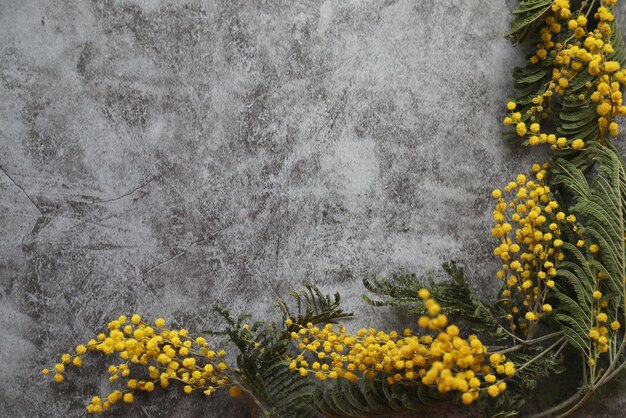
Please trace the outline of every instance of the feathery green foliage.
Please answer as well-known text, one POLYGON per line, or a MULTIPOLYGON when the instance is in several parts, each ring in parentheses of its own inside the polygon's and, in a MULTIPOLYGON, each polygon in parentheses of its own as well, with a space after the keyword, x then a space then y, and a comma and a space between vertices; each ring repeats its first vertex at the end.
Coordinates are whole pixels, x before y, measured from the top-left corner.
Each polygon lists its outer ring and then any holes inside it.
POLYGON ((287 358, 291 341, 290 333, 307 323, 318 324, 334 323, 338 320, 350 318, 352 314, 343 311, 340 307, 340 297, 337 293, 333 297, 324 294, 315 286, 308 282, 304 282, 304 290, 290 292, 291 300, 279 300, 276 304, 283 318, 278 324, 273 322, 256 322, 249 326, 243 326, 250 319, 250 315, 241 315, 235 320, 227 310, 217 307, 213 308, 225 320, 225 329, 211 334, 228 336, 226 342, 234 344, 238 348, 237 363, 239 384, 254 401, 260 416, 269 417, 308 417, 313 415, 315 411, 311 408, 315 387, 313 382, 295 375, 287 367, 287 358), (291 319, 294 323, 286 324, 286 319, 291 319))
POLYGON ((597 348, 589 333, 605 324, 622 321, 624 317, 624 281, 626 277, 626 243, 624 222, 626 213, 626 177, 622 160, 616 150, 593 142, 582 154, 590 163, 587 174, 566 159, 558 159, 552 172, 553 178, 552 182, 572 205, 570 210, 578 216, 581 223, 578 232, 587 244, 581 247, 568 243, 563 244, 567 255, 566 260, 559 265, 557 286, 553 295, 560 311, 554 316, 557 328, 563 331, 571 346, 579 355, 588 371, 580 383, 580 403, 610 381, 611 371, 621 367, 626 359, 624 352, 624 341, 622 332, 612 332, 608 335, 611 352, 609 358, 599 358, 597 348), (597 316, 599 299, 592 296, 597 291, 606 307, 607 320, 599 322, 597 316), (598 251, 591 251, 592 245, 597 245, 598 251))
MULTIPOLYGON (((418 290, 424 287, 427 282, 432 294, 440 303, 444 311, 467 322, 473 332, 480 332, 495 344, 502 344, 510 336, 500 324, 498 318, 500 311, 498 304, 490 305, 482 301, 472 292, 464 278, 463 271, 453 262, 443 264, 444 270, 449 274, 450 280, 439 282, 420 279, 414 274, 394 274, 388 279, 377 277, 364 280, 364 285, 369 291, 386 298, 379 300, 373 300, 365 296, 365 300, 374 306, 392 306, 402 311, 417 314, 424 311, 423 303, 417 296, 418 290)), ((557 333, 552 336, 540 337, 541 343, 515 343, 512 350, 508 355, 509 359, 522 367, 507 383, 508 388, 506 392, 497 398, 493 398, 484 393, 480 396, 478 411, 480 417, 510 417, 518 415, 537 386, 558 374, 564 373, 563 355, 556 354, 568 343, 562 338, 558 339, 561 334, 557 333)), ((387 406, 386 399, 376 396, 380 393, 369 386, 365 389, 359 388, 359 399, 374 397, 372 403, 377 407, 367 411, 371 414, 392 410, 387 406), (362 393, 368 388, 372 393, 362 393)), ((337 388, 333 394, 335 400, 340 399, 346 403, 353 396, 354 385, 344 384, 339 391, 337 388)), ((551 392, 559 392, 560 387, 555 387, 551 390, 542 390, 542 398, 545 403, 559 398, 551 392)), ((428 402, 424 401, 417 405, 404 405, 405 410, 423 408, 428 402)), ((330 411, 338 415, 339 407, 329 408, 327 402, 323 401, 325 408, 321 411, 330 411)), ((433 399, 444 399, 435 392, 429 396, 433 399)), ((354 415, 346 416, 365 416, 350 410, 354 415)), ((378 387, 384 383, 377 382, 378 387)), ((324 400, 329 396, 322 396, 324 400)))
POLYGON ((291 291, 290 295, 293 300, 294 307, 290 307, 289 303, 279 299, 276 304, 284 320, 290 319, 294 321, 294 325, 290 327, 290 331, 298 325, 305 325, 308 323, 318 324, 337 323, 339 320, 352 317, 353 313, 345 313, 340 307, 340 297, 339 293, 335 293, 332 298, 330 295, 324 295, 316 286, 306 281, 303 283, 304 289, 299 292, 291 291))
POLYGON ((426 287, 430 288, 433 298, 438 302, 445 313, 465 321, 474 332, 486 332, 496 339, 502 339, 507 337, 498 324, 497 314, 471 290, 465 278, 463 269, 457 266, 455 262, 451 261, 443 264, 443 269, 449 275, 449 280, 438 282, 432 279, 426 280, 418 278, 415 274, 402 272, 398 273, 393 273, 389 279, 375 276, 363 280, 363 284, 366 289, 382 298, 378 300, 373 300, 366 295, 362 296, 365 301, 374 306, 393 306, 406 313, 414 315, 424 313, 424 303, 418 296, 419 289, 426 287))
POLYGON ((315 397, 315 409, 325 416, 338 417, 364 417, 410 411, 422 411, 430 408, 434 404, 444 401, 450 402, 455 398, 451 395, 445 395, 438 393, 436 389, 428 386, 419 384, 410 386, 406 385, 389 385, 381 375, 379 378, 357 383, 351 383, 341 380, 336 381, 330 386, 320 388, 315 397))
POLYGON ((511 30, 505 35, 514 42, 526 43, 537 37, 537 29, 552 4, 552 0, 527 0, 525 1, 520 1, 519 8, 513 12, 515 17, 511 23, 511 30))

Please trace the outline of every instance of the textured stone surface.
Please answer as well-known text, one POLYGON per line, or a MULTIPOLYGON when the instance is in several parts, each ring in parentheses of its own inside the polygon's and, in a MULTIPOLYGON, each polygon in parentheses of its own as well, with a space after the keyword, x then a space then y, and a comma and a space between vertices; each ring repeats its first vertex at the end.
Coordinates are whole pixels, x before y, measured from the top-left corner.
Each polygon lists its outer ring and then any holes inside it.
MULTIPOLYGON (((503 38, 510 16, 511 0, 328 1, 64 1, 0 0, 0 416, 81 417, 87 397, 108 390, 105 376, 88 373, 58 387, 39 378, 39 369, 65 349, 94 335, 110 317, 137 312, 200 330, 211 325, 210 306, 216 303, 267 318, 274 298, 308 278, 329 291, 339 290, 362 324, 381 324, 382 315, 361 303, 361 277, 372 272, 385 274, 401 267, 420 273, 436 270, 444 260, 455 259, 465 265, 474 287, 493 295, 495 264, 490 256, 488 192, 536 159, 527 151, 512 151, 499 137, 502 104, 511 91, 511 70, 524 56, 503 38)), ((177 396, 146 400, 117 412, 126 416, 244 416, 242 404, 177 396)), ((602 414, 611 415, 619 405, 603 407, 602 414)))

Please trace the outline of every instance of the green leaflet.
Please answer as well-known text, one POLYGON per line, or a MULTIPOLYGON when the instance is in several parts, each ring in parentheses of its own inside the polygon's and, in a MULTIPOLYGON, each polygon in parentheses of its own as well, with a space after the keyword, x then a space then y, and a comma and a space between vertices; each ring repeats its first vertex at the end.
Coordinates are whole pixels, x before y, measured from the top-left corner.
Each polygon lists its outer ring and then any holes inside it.
POLYGON ((567 193, 576 196, 580 199, 588 199, 591 194, 591 191, 585 175, 577 166, 570 161, 562 159, 559 159, 556 166, 553 170, 553 175, 552 184, 562 186, 567 193))
POLYGON ((291 319, 296 323, 305 325, 309 322, 314 323, 335 323, 339 320, 352 317, 353 313, 344 313, 340 306, 340 297, 339 293, 335 293, 331 299, 331 295, 323 295, 320 290, 309 282, 303 282, 305 289, 299 292, 291 291, 290 295, 295 303, 295 308, 290 308, 290 304, 280 299, 276 302, 275 306, 279 309, 284 320, 291 319))
POLYGON ((581 90, 586 89, 585 83, 593 81, 593 76, 587 71, 581 71, 574 76, 570 81, 568 88, 570 94, 575 95, 580 94, 581 90))
MULTIPOLYGON (((594 109, 590 109, 584 101, 582 106, 572 107, 570 111, 562 113, 561 118, 563 121, 563 126, 568 126, 571 124, 575 124, 580 123, 585 124, 589 123, 591 118, 596 123, 597 115, 594 109)), ((577 125, 573 125, 574 127, 577 125)))
MULTIPOLYGON (((559 106, 555 106, 559 112, 559 119, 557 122, 557 132, 562 135, 570 139, 582 139, 586 142, 596 140, 598 132, 596 106, 591 101, 588 95, 582 100, 572 94, 564 96, 559 106)), ((568 94, 571 87, 567 87, 566 94, 568 94)))
POLYGON ((320 387, 315 397, 314 409, 327 416, 364 417, 407 411, 417 411, 422 410, 432 404, 443 401, 451 401, 455 395, 448 394, 444 395, 437 392, 436 388, 420 385, 409 386, 397 384, 391 385, 384 380, 384 376, 379 376, 374 380, 355 383, 350 383, 343 380, 337 380, 327 387, 320 387))
POLYGON ((529 85, 535 86, 537 82, 544 79, 552 67, 552 61, 550 60, 539 61, 537 64, 530 64, 526 67, 516 67, 513 74, 514 76, 514 86, 521 89, 529 85))
POLYGON ((612 30, 610 37, 610 42, 613 46, 614 50, 613 54, 609 56, 609 60, 621 62, 620 63, 623 68, 626 63, 626 50, 621 30, 618 25, 616 20, 615 20, 609 24, 612 30))
POLYGON ((338 380, 329 388, 320 388, 314 399, 314 408, 321 413, 327 416, 341 416, 356 417, 378 415, 383 413, 393 411, 389 405, 389 401, 381 389, 374 385, 366 385, 352 384, 342 380, 338 380))
POLYGON ((515 17, 511 23, 511 29, 505 36, 515 42, 523 43, 529 41, 532 37, 536 36, 536 26, 541 17, 548 11, 552 3, 552 0, 529 0, 520 2, 519 8, 513 12, 515 17))

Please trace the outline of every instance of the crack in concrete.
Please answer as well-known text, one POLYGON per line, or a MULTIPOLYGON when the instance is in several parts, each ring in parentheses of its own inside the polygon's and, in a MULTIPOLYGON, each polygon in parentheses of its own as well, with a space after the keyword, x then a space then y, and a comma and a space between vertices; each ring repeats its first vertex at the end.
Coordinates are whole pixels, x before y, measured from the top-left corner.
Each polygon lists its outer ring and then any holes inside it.
POLYGON ((92 204, 103 203, 107 203, 117 201, 122 199, 133 194, 141 189, 146 187, 150 184, 162 176, 160 175, 156 175, 158 176, 153 176, 152 178, 138 186, 127 192, 117 197, 113 198, 100 200, 95 200, 95 199, 90 203, 92 204))
POLYGON ((141 273, 142 277, 146 275, 168 263, 186 254, 188 250, 197 245, 207 241, 214 237, 219 233, 226 229, 231 225, 227 225, 212 233, 207 237, 193 242, 186 247, 180 252, 150 267, 141 273))
MULTIPOLYGON (((207 237, 193 242, 190 244, 179 253, 150 267, 142 272, 136 270, 135 277, 137 279, 146 287, 156 302, 160 301, 159 297, 153 288, 146 280, 146 275, 158 269, 164 265, 187 253, 193 246, 200 244, 207 241, 215 236, 219 233, 228 228, 231 225, 228 225, 214 232, 207 237)), ((199 317, 203 317, 202 316, 195 307, 196 313, 197 311, 199 317)))
MULTIPOLYGON (((21 246, 22 250, 28 254, 32 251, 26 247, 24 242, 27 237, 33 235, 39 234, 48 223, 53 219, 47 214, 42 214, 36 221, 31 231, 27 233, 22 237, 21 242, 21 246)), ((34 239, 28 246, 30 247, 35 241, 34 239)))
POLYGON ((169 258, 161 262, 160 262, 153 266, 142 272, 142 276, 144 276, 155 270, 172 261, 187 253, 187 251, 193 247, 194 246, 203 242, 207 240, 208 239, 202 239, 192 243, 180 252, 169 258))
POLYGON ((0 166, 0 170, 24 195, 43 217, 44 213, 42 210, 34 201, 24 189, 24 188, 17 183, 15 181, 7 172, 2 166, 0 166))
POLYGON ((345 110, 345 109, 347 102, 347 97, 348 87, 346 87, 343 92, 342 96, 338 102, 338 108, 335 113, 329 128, 326 134, 328 135, 334 129, 336 122, 339 117, 345 110))

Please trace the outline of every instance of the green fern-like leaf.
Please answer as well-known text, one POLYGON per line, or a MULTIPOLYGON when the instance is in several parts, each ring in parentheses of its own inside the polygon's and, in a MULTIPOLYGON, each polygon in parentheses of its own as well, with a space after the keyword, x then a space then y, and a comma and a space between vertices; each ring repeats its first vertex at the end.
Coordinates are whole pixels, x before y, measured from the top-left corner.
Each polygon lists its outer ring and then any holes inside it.
MULTIPOLYGON (((625 236, 626 202, 626 176, 623 163, 618 153, 613 148, 591 141, 583 152, 572 161, 561 158, 557 160, 552 169, 552 183, 559 194, 572 206, 568 209, 578 217, 577 233, 584 237, 584 245, 579 247, 570 243, 563 244, 565 260, 557 266, 557 286, 550 292, 553 304, 557 309, 553 317, 558 328, 562 330, 570 346, 587 368, 586 360, 595 356, 589 333, 595 323, 597 301, 591 295, 597 290, 601 292, 609 322, 619 318, 623 313, 624 293, 624 279, 626 275, 626 240, 625 236), (591 244, 599 245, 599 253, 591 251, 591 244), (576 162, 582 159, 586 160, 585 165, 576 162)), ((596 381, 590 381, 588 372, 581 379, 579 392, 581 400, 588 399, 590 393, 597 391, 596 381)), ((591 372, 613 367, 624 359, 603 357, 597 360, 603 363, 599 366, 594 363, 589 365, 591 372)), ((618 344, 617 336, 613 335, 611 344, 618 344)))
POLYGON ((320 388, 315 397, 315 409, 325 416, 360 417, 365 417, 402 412, 423 410, 436 403, 444 401, 453 401, 454 395, 448 394, 440 394, 435 388, 419 384, 409 385, 396 384, 392 385, 388 384, 382 375, 375 379, 356 383, 352 383, 342 380, 335 381, 331 386, 320 388))
POLYGON ((235 319, 227 310, 217 307, 213 308, 225 321, 225 329, 211 334, 226 335, 229 342, 235 345, 239 352, 237 357, 238 381, 253 399, 260 416, 281 418, 286 417, 305 418, 316 414, 312 408, 315 385, 313 381, 302 377, 289 369, 287 359, 291 342, 290 333, 307 323, 320 324, 333 323, 340 319, 348 318, 353 315, 340 309, 340 298, 337 293, 333 297, 324 294, 315 286, 305 281, 303 291, 290 293, 291 301, 279 300, 276 305, 282 316, 280 323, 268 322, 256 322, 251 325, 242 326, 250 320, 250 315, 241 315, 235 319), (287 318, 293 321, 289 326, 286 322, 287 318))
POLYGON ((598 133, 598 117, 595 104, 591 102, 590 98, 586 96, 581 100, 574 93, 563 97, 558 107, 559 111, 559 119, 557 122, 557 132, 562 136, 573 139, 582 139, 586 142, 597 139, 598 133))
POLYGON ((372 277, 363 279, 363 286, 370 292, 382 297, 382 299, 374 300, 365 295, 362 296, 365 301, 373 306, 392 306, 397 308, 408 314, 417 314, 423 311, 423 303, 417 296, 417 291, 425 286, 424 280, 418 277, 413 273, 400 272, 393 273, 390 278, 387 278, 373 275, 372 277))
POLYGON ((584 153, 587 159, 595 164, 595 174, 590 184, 583 172, 568 161, 558 160, 553 183, 564 185, 570 194, 574 204, 571 210, 584 220, 584 234, 585 240, 599 244, 602 251, 596 258, 591 254, 583 254, 582 250, 569 246, 568 251, 578 263, 578 269, 566 264, 572 272, 579 276, 584 273, 586 277, 600 273, 607 277, 603 285, 613 298, 624 299, 624 280, 626 268, 624 225, 626 206, 626 174, 619 154, 613 149, 592 142, 584 153))
POLYGON ((290 294, 292 301, 288 303, 281 299, 277 301, 275 306, 279 309, 284 320, 290 319, 294 321, 294 325, 305 325, 308 323, 318 324, 337 323, 339 320, 352 317, 353 313, 345 313, 340 307, 340 297, 339 293, 335 293, 332 298, 330 295, 325 295, 315 286, 308 282, 303 282, 304 290, 299 292, 291 291, 290 294), (294 307, 289 305, 296 305, 294 307))
POLYGON ((487 333, 496 340, 506 338, 506 334, 502 332, 495 315, 491 308, 477 297, 471 289, 464 277, 463 269, 459 267, 454 262, 444 263, 443 267, 450 279, 442 282, 431 280, 427 282, 419 278, 414 274, 393 274, 390 278, 374 277, 363 281, 364 285, 369 291, 378 295, 381 299, 375 300, 363 295, 364 300, 374 306, 392 306, 410 314, 420 314, 424 312, 423 302, 418 296, 418 292, 421 288, 428 287, 431 291, 432 296, 439 304, 444 312, 454 317, 460 318, 469 324, 474 332, 483 332, 487 333))
POLYGON ((528 0, 520 2, 519 7, 513 12, 515 16, 511 24, 511 29, 505 36, 515 42, 525 43, 537 36, 537 28, 541 22, 541 18, 548 12, 552 4, 552 0, 528 0))

